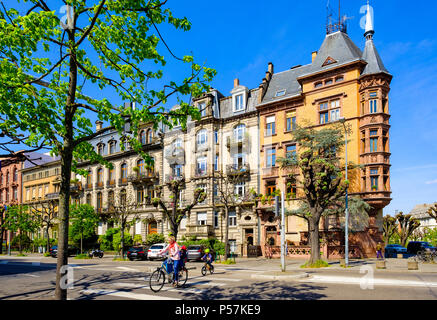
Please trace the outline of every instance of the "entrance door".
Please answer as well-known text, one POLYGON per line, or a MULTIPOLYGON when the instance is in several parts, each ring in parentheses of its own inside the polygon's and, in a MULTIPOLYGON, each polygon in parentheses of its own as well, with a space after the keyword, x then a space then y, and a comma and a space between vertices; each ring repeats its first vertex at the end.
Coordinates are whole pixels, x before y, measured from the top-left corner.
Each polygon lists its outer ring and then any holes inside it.
POLYGON ((149 221, 148 228, 148 234, 156 234, 157 232, 157 222, 155 221, 151 221, 150 223, 149 221))

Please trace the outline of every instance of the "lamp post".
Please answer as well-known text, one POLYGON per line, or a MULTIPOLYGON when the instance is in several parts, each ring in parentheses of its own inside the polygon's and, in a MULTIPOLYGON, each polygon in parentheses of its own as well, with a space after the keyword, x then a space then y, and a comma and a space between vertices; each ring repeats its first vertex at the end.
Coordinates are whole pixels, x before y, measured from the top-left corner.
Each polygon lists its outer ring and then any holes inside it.
MULTIPOLYGON (((348 266, 349 258, 348 234, 348 222, 349 218, 348 205, 348 185, 346 186, 345 205, 345 264, 346 268, 348 266)), ((341 122, 345 130, 345 179, 347 182, 348 178, 348 170, 347 149, 347 135, 346 120, 343 116, 343 118, 340 118, 340 123, 341 122)))

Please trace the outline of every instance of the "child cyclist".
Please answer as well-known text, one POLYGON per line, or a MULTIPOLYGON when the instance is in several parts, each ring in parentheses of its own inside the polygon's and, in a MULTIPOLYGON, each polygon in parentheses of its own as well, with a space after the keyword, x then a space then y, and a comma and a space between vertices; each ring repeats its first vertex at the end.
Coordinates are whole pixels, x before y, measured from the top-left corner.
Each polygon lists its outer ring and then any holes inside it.
POLYGON ((180 268, 181 270, 184 266, 185 268, 185 264, 187 261, 188 256, 187 255, 187 249, 185 245, 184 244, 181 248, 180 253, 180 268))
POLYGON ((169 253, 169 258, 173 261, 174 277, 174 281, 173 286, 177 287, 178 285, 179 287, 179 280, 180 258, 180 250, 179 245, 175 242, 175 237, 171 236, 169 238, 169 244, 162 250, 158 253, 161 255, 168 251, 169 253))
POLYGON ((211 254, 209 249, 208 248, 203 252, 205 252, 204 257, 203 255, 202 260, 204 260, 208 266, 208 269, 211 269, 212 261, 213 263, 213 258, 212 254, 211 254))

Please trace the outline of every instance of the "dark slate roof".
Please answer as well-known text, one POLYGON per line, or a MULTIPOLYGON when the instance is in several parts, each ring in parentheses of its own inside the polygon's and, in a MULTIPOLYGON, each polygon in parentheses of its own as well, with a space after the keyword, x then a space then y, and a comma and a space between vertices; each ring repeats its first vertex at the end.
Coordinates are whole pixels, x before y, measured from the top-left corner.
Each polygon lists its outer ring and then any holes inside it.
POLYGON ((28 152, 26 153, 25 153, 27 157, 31 159, 33 161, 26 160, 23 164, 23 169, 27 169, 35 166, 44 164, 60 160, 60 156, 55 156, 53 157, 47 154, 35 152, 28 152))
POLYGON ((281 72, 273 74, 272 79, 271 79, 266 93, 263 99, 263 103, 274 101, 287 98, 301 93, 301 86, 297 80, 298 77, 308 72, 311 66, 312 65, 307 65, 295 68, 281 72), (275 97, 277 92, 285 89, 285 95, 279 97, 275 97))
POLYGON ((318 52, 316 57, 312 63, 308 74, 310 74, 330 69, 346 63, 362 59, 362 52, 349 37, 346 33, 338 31, 334 33, 327 35, 318 52), (323 66, 329 57, 335 60, 335 63, 323 66))
POLYGON ((362 75, 367 75, 381 73, 381 72, 389 74, 388 70, 385 67, 380 56, 379 55, 374 44, 373 40, 367 40, 366 43, 364 52, 362 58, 364 60, 368 63, 364 69, 362 73, 362 75))

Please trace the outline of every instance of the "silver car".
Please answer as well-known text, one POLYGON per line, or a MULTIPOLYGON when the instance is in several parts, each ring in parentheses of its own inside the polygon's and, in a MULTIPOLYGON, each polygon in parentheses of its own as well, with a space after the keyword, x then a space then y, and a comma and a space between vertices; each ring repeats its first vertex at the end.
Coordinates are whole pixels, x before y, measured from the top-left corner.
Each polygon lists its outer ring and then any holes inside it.
POLYGON ((190 260, 194 260, 199 261, 203 257, 205 248, 201 245, 191 245, 187 247, 187 258, 190 262, 190 260))
MULTIPOLYGON (((147 256, 149 260, 158 259, 162 259, 163 257, 162 255, 159 255, 159 252, 164 249, 167 245, 166 243, 156 243, 158 244, 154 244, 148 249, 148 253, 147 256)), ((164 255, 164 257, 167 256, 168 255, 167 251, 164 255)))

